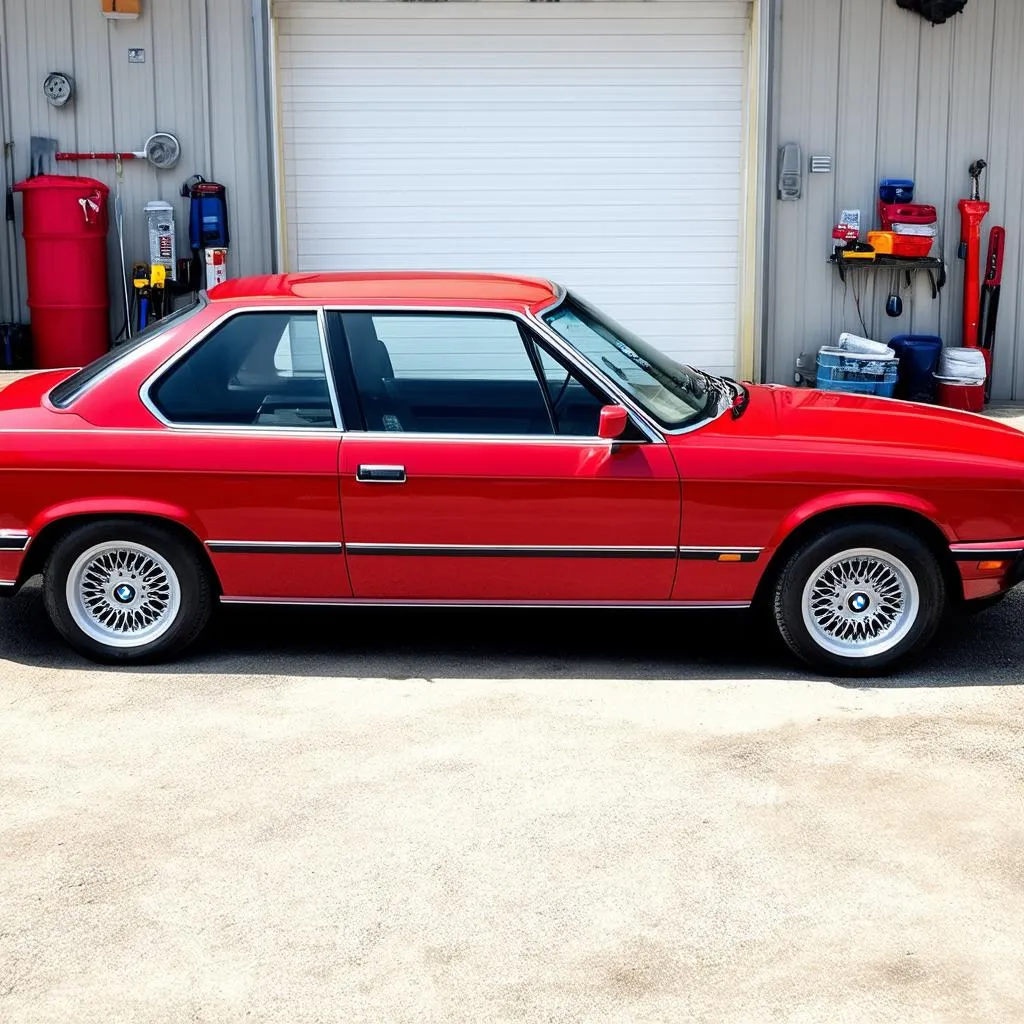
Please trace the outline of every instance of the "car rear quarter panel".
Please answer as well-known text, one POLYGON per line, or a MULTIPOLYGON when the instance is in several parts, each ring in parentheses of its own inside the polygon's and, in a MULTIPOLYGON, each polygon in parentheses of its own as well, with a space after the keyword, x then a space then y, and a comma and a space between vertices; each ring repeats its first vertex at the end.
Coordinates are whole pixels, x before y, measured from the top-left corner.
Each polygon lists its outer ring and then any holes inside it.
MULTIPOLYGON (((216 540, 341 544, 337 482, 338 435, 327 432, 315 436, 197 433, 156 428, 144 431, 84 428, 0 435, 0 475, 4 495, 0 507, 0 529, 26 530, 34 537, 50 524, 80 515, 144 515, 171 520, 187 528, 201 542, 216 540)), ((350 595, 343 555, 339 549, 332 554, 250 554, 210 552, 224 594, 233 595, 337 597, 350 595)), ((0 579, 17 579, 22 555, 0 555, 0 579)))

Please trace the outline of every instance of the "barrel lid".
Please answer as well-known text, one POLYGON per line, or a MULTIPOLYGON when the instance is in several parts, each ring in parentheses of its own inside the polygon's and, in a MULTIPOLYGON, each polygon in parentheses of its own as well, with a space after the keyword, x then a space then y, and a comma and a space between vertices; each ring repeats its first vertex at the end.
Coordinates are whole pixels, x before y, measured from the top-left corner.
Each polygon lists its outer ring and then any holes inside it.
POLYGON ((48 189, 65 189, 89 193, 98 192, 103 196, 109 195, 109 187, 102 182, 93 178, 67 175, 39 175, 14 184, 12 190, 21 192, 48 189))

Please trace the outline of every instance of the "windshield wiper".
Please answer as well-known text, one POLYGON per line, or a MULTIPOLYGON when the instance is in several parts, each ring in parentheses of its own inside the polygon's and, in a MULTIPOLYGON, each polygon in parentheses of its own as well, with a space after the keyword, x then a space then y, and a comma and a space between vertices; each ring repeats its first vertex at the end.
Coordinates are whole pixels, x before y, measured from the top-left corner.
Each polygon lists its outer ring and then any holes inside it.
POLYGON ((746 410, 750 401, 750 391, 745 385, 729 377, 722 377, 721 380, 729 386, 734 391, 734 395, 731 407, 732 417, 736 419, 740 418, 746 410))

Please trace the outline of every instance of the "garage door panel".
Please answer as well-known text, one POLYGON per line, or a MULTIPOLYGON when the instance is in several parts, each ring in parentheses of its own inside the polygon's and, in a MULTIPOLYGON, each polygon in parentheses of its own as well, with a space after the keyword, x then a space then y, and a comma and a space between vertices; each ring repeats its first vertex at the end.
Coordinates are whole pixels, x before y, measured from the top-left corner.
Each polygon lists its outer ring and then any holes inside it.
POLYGON ((745 52, 749 10, 747 3, 686 1, 665 3, 459 4, 287 3, 279 6, 280 92, 289 260, 293 269, 472 269, 543 274, 572 285, 678 358, 694 352, 706 366, 731 368, 735 360, 745 52))

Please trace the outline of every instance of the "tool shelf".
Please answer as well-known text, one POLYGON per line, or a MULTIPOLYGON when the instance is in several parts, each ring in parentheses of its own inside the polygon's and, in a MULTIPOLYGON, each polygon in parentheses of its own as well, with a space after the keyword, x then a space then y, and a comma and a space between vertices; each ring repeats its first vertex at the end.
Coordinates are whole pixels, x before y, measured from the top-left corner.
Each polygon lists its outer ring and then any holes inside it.
POLYGON ((947 274, 945 261, 938 257, 922 257, 916 258, 887 255, 878 255, 873 259, 864 259, 842 260, 834 255, 828 258, 828 262, 836 268, 841 281, 845 283, 847 271, 877 271, 884 270, 891 273, 895 270, 905 272, 906 286, 911 287, 913 275, 919 272, 927 272, 930 280, 933 299, 937 298, 939 292, 947 282, 947 274))

